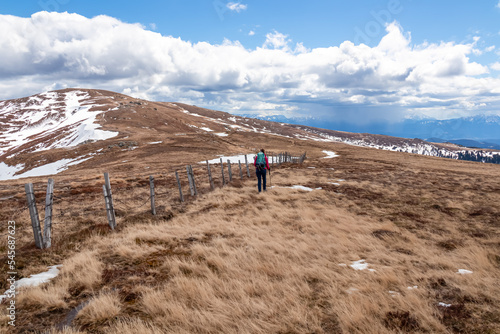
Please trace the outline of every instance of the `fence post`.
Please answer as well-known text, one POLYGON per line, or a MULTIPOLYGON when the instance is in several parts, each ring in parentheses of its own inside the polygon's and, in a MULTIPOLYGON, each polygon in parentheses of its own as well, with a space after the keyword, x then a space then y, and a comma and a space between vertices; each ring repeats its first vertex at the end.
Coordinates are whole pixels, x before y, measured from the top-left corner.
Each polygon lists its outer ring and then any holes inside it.
POLYGON ((186 165, 187 174, 189 185, 191 196, 193 196, 195 195, 194 190, 192 177, 190 171, 189 164, 187 167, 186 165))
POLYGON ((225 184, 225 179, 224 175, 223 162, 222 158, 220 158, 221 167, 222 179, 222 186, 226 185, 225 184))
POLYGON ((109 173, 105 172, 107 173, 104 173, 105 182, 104 189, 106 204, 107 213, 108 217, 109 224, 113 231, 115 229, 116 225, 115 213, 114 208, 112 197, 112 193, 110 184, 109 173))
POLYGON ((233 181, 232 180, 232 176, 231 163, 229 159, 227 160, 228 166, 229 182, 233 181))
POLYGON ((250 174, 248 162, 247 155, 245 155, 245 160, 247 172, 248 177, 250 178, 250 174))
POLYGON ((189 164, 189 168, 190 172, 193 185, 194 192, 196 196, 198 195, 197 191, 196 182, 193 169, 191 164, 190 166, 189 164))
POLYGON ((150 191, 151 207, 151 211, 153 215, 156 215, 155 200, 154 180, 154 178, 153 176, 149 176, 150 186, 150 191))
POLYGON ((44 244, 44 248, 51 248, 51 236, 52 216, 53 196, 54 184, 54 180, 51 178, 48 179, 45 207, 44 229, 43 238, 44 244))
POLYGON ((241 180, 243 180, 243 176, 241 162, 242 161, 238 160, 240 175, 241 180))
POLYGON ((177 170, 176 172, 175 170, 175 174, 177 182, 180 195, 180 198, 181 202, 184 202, 184 197, 182 191, 182 189, 180 181, 178 174, 177 170))
POLYGON ((210 185, 211 190, 214 190, 214 185, 212 177, 210 167, 210 165, 207 159, 206 164, 207 162, 207 167, 209 179, 210 185))
POLYGON ((31 219, 35 242, 36 247, 43 249, 43 239, 41 231, 39 218, 34 193, 33 186, 32 182, 25 185, 25 190, 28 203, 29 210, 31 219))

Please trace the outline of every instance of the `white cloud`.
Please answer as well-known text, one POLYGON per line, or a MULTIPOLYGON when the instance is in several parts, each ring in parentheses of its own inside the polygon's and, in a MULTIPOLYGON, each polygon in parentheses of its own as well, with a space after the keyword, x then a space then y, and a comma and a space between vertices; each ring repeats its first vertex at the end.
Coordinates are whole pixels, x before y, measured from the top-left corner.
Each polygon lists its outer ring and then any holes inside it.
MULTIPOLYGON (((307 49, 300 43, 293 44, 288 35, 275 31, 268 33, 262 47, 247 49, 237 41, 226 40, 221 44, 216 45, 205 42, 193 43, 151 31, 138 24, 129 24, 107 16, 98 16, 90 19, 76 14, 39 12, 28 18, 0 15, 0 48, 2 55, 0 66, 0 95, 2 99, 25 96, 46 90, 70 87, 83 87, 107 89, 149 99, 190 103, 229 111, 250 112, 259 108, 280 112, 303 110, 329 110, 358 105, 379 107, 383 109, 415 112, 421 110, 439 113, 445 108, 454 112, 464 112, 464 106, 473 106, 479 110, 499 110, 500 79, 488 75, 488 68, 469 59, 476 45, 460 43, 413 44, 410 36, 396 22, 387 26, 385 35, 377 46, 355 45, 350 40, 332 47, 307 49)), ((492 64, 490 68, 495 70, 499 65, 492 64)))
POLYGON ((490 65, 491 69, 498 71, 500 71, 500 62, 495 62, 497 63, 494 63, 490 65))
POLYGON ((245 4, 238 3, 232 2, 230 2, 226 5, 228 9, 232 11, 236 11, 238 13, 242 11, 247 9, 247 5, 245 4))
POLYGON ((276 49, 289 50, 288 45, 288 43, 292 40, 288 39, 288 35, 285 35, 276 31, 271 32, 273 33, 268 33, 266 36, 266 40, 264 44, 263 45, 264 48, 271 48, 276 49))
POLYGON ((254 36, 255 35, 255 31, 251 30, 248 34, 250 36, 254 36))
POLYGON ((500 8, 500 1, 499 1, 496 6, 498 8, 500 8))

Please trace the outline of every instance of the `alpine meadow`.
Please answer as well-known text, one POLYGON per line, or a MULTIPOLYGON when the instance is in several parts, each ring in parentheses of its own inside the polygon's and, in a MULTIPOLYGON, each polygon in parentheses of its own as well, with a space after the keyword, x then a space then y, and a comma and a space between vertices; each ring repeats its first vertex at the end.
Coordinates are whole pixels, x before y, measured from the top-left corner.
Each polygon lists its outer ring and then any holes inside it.
POLYGON ((500 333, 500 0, 478 2, 389 0, 243 1, 28 0, 3 3, 0 12, 0 299, 0 334, 271 334, 500 333))

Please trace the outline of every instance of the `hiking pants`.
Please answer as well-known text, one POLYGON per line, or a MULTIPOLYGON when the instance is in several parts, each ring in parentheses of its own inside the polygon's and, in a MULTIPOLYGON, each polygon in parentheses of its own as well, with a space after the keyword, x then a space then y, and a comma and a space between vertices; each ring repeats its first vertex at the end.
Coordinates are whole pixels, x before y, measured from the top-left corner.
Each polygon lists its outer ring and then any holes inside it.
POLYGON ((258 180, 258 191, 261 192, 262 187, 265 192, 266 190, 266 177, 267 171, 266 169, 262 170, 258 170, 257 168, 256 173, 258 180), (263 180, 263 184, 262 182, 263 180))

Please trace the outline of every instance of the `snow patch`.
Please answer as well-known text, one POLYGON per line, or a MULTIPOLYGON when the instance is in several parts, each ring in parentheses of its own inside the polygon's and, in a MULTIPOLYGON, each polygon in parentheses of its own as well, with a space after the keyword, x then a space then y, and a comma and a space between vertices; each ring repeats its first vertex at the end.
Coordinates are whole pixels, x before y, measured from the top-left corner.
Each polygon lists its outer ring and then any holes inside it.
POLYGON ((323 159, 334 158, 340 156, 335 153, 336 152, 324 150, 322 152, 326 154, 328 156, 321 158, 323 159))
POLYGON ((226 137, 229 135, 226 133, 215 133, 215 135, 222 137, 226 137))
POLYGON ((374 272, 376 270, 372 269, 368 269, 368 263, 366 263, 366 260, 362 259, 361 260, 355 261, 352 262, 350 266, 349 264, 350 267, 356 270, 363 270, 367 269, 370 271, 374 272))
POLYGON ((474 272, 469 270, 463 269, 458 269, 458 272, 456 273, 464 275, 467 274, 471 274, 474 272))
POLYGON ((201 129, 208 132, 212 132, 213 130, 207 127, 200 127, 200 129, 201 129))
POLYGON ((74 159, 62 159, 58 161, 37 167, 30 170, 24 173, 17 175, 13 174, 18 171, 24 169, 18 167, 23 165, 18 165, 14 167, 8 166, 3 163, 0 163, 0 181, 7 180, 11 180, 29 177, 43 176, 48 175, 54 175, 66 170, 71 166, 79 164, 92 158, 92 156, 84 158, 79 157, 74 159), (4 166, 10 167, 4 175, 3 170, 4 166), (15 172, 13 168, 17 168, 15 172))
MULTIPOLYGON (((238 163, 238 161, 245 162, 245 155, 237 155, 235 156, 221 156, 218 158, 210 160, 208 160, 209 164, 213 164, 220 163, 220 159, 222 158, 223 163, 227 163, 227 160, 230 160, 230 163, 238 163)), ((249 165, 252 164, 253 166, 253 161, 256 155, 257 154, 247 154, 247 158, 249 165)), ((201 164, 206 164, 206 161, 202 161, 198 163, 201 164)))
POLYGON ((451 304, 447 304, 442 302, 439 302, 438 305, 444 307, 449 308, 447 307, 451 307, 451 304))
MULTIPOLYGON (((59 273, 59 269, 63 265, 53 265, 55 266, 50 266, 48 271, 30 276, 29 278, 23 278, 15 282, 14 284, 17 289, 24 287, 32 287, 37 286, 43 283, 45 283, 56 277, 59 273)), ((7 293, 11 290, 7 290, 5 294, 0 296, 0 303, 7 297, 7 293)))
POLYGON ((162 142, 163 141, 158 141, 156 142, 151 142, 147 144, 161 144, 162 142))

